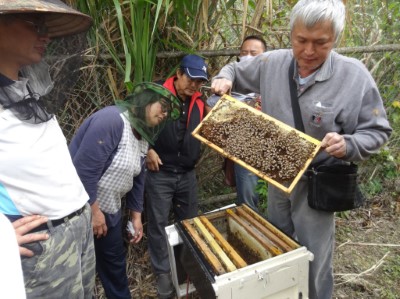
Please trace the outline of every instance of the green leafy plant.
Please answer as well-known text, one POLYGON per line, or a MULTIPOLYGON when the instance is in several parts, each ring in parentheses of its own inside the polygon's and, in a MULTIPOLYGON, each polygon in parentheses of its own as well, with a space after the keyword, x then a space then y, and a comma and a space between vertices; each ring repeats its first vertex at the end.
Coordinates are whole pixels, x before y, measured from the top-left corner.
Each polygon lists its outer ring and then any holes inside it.
POLYGON ((259 179, 256 186, 256 192, 259 196, 259 206, 260 212, 265 215, 268 207, 268 185, 266 181, 259 179))

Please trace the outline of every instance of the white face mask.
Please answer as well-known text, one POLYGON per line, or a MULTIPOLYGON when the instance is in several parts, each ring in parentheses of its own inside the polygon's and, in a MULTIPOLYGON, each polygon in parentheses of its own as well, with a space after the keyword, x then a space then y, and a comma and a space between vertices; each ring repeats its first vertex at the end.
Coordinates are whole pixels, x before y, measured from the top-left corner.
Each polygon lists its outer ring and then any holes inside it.
POLYGON ((253 56, 249 54, 250 55, 243 56, 239 58, 240 60, 239 59, 240 62, 249 60, 254 58, 254 56, 253 56))

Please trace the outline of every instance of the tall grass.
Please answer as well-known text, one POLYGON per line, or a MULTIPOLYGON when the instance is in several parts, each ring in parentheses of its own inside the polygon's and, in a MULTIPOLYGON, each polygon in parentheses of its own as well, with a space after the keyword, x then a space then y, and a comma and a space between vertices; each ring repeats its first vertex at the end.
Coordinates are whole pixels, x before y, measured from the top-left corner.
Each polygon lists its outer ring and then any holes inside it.
POLYGON ((118 76, 122 76, 126 91, 130 91, 135 83, 153 80, 155 67, 156 55, 159 50, 166 51, 177 50, 189 53, 193 53, 199 50, 210 50, 225 47, 238 47, 245 32, 262 32, 257 29, 262 20, 264 4, 273 1, 249 0, 243 1, 233 0, 139 0, 69 0, 75 3, 79 10, 92 16, 94 24, 89 34, 90 43, 97 53, 107 53, 114 63, 117 73, 109 70, 110 80, 114 82, 113 86, 118 88, 120 79, 118 76), (236 20, 233 25, 231 20, 236 20))
MULTIPOLYGON (((164 1, 160 0, 156 1, 132 0, 123 1, 115 0, 94 1, 88 0, 78 0, 77 5, 80 10, 92 16, 94 20, 94 25, 90 33, 90 39, 93 46, 98 47, 103 47, 107 53, 111 56, 119 73, 123 75, 123 79, 127 92, 131 91, 134 84, 145 81, 151 81, 153 78, 155 61, 160 39, 158 35, 159 16, 163 8, 167 8, 170 6, 169 1, 164 1)), ((117 81, 117 79, 110 72, 110 79, 117 81)))

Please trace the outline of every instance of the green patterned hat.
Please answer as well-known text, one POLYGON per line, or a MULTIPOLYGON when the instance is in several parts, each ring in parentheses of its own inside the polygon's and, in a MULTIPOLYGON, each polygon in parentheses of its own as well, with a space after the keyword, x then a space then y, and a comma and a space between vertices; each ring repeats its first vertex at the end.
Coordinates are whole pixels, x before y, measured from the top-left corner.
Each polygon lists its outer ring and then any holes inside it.
POLYGON ((173 95, 170 91, 161 85, 150 82, 144 82, 134 86, 133 92, 126 97, 123 101, 119 100, 116 101, 116 105, 123 109, 127 113, 124 113, 133 128, 146 140, 153 145, 161 132, 165 125, 166 121, 171 120, 176 120, 180 118, 182 109, 179 99, 173 95), (161 103, 162 108, 167 114, 166 119, 157 125, 153 126, 146 121, 146 108, 157 102, 161 103))

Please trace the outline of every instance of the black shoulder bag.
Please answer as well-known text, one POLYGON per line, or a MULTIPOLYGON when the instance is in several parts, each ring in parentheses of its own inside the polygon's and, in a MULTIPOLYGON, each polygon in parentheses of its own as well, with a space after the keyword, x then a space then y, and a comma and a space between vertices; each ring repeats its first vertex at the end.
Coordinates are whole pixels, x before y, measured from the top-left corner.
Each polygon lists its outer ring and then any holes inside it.
MULTIPOLYGON (((308 178, 308 205, 313 209, 331 212, 336 212, 354 209, 359 207, 364 203, 364 198, 357 184, 357 173, 358 167, 353 163, 347 164, 337 158, 337 163, 328 165, 318 165, 310 166, 306 173, 308 178)), ((294 69, 294 58, 289 68, 289 83, 292 108, 296 129, 305 132, 298 100, 296 83, 293 79, 294 69)))

